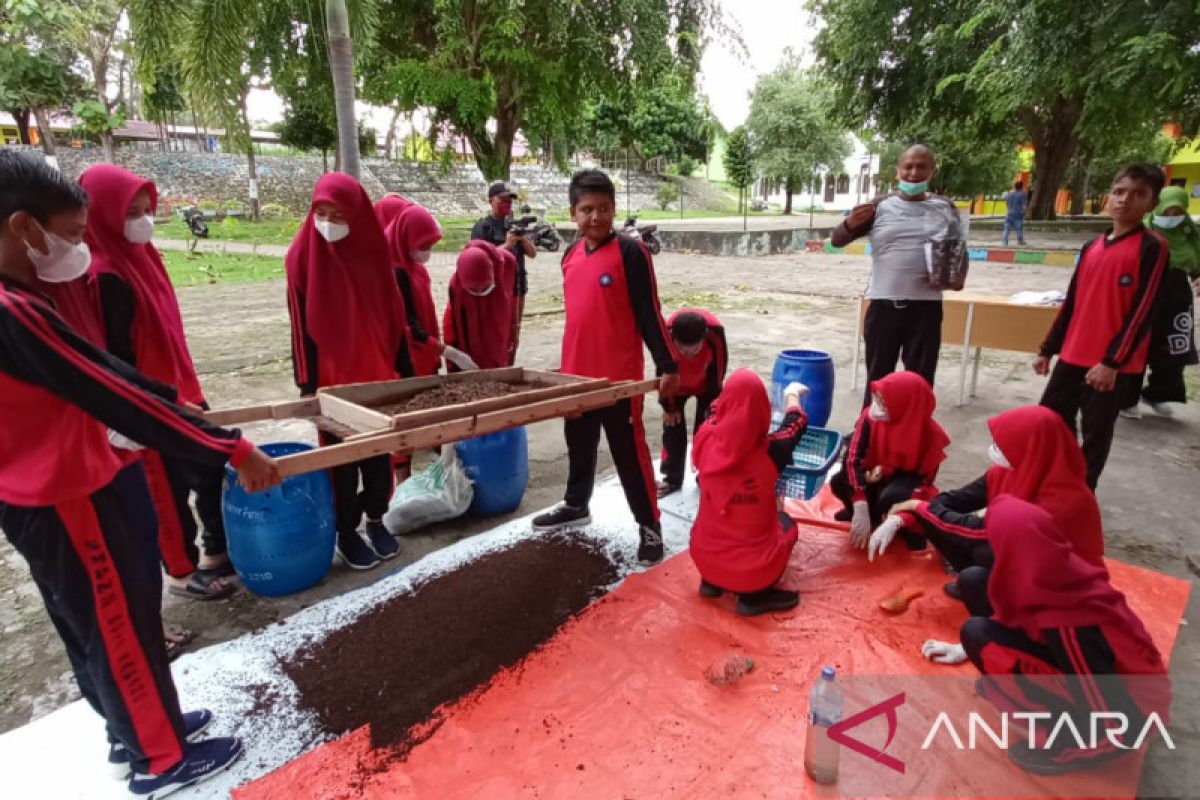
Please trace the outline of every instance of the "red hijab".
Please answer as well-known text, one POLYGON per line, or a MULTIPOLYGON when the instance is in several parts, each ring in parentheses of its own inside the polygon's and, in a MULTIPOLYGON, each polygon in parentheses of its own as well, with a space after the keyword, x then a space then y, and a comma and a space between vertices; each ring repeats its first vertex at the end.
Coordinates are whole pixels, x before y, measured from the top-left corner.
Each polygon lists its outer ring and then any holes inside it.
POLYGON ((760 455, 766 459, 766 442, 769 431, 771 414, 770 401, 761 379, 751 370, 743 368, 735 371, 727 380, 721 394, 714 403, 710 416, 701 426, 694 439, 692 454, 692 461, 702 475, 743 471, 751 459, 760 455))
POLYGON ((994 441, 1012 468, 993 466, 987 473, 988 497, 993 499, 1004 494, 1035 503, 1049 513, 1078 554, 1088 562, 1103 565, 1104 543, 1101 515, 1094 494, 1086 484, 1086 465, 1076 438, 1058 414, 1042 406, 1026 406, 1008 410, 988 420, 988 426, 994 441))
POLYGON ((306 327, 318 350, 318 385, 323 386, 397 378, 395 361, 405 336, 404 304, 391 269, 385 236, 376 218, 369 197, 356 179, 341 173, 326 173, 315 184, 312 206, 325 202, 335 205, 345 217, 351 233, 342 240, 330 244, 316 229, 311 208, 290 246, 285 260, 288 285, 303 295, 306 327))
POLYGON ((129 286, 135 297, 135 311, 130 333, 138 370, 149 377, 176 388, 181 401, 202 404, 204 399, 187 345, 177 298, 160 255, 152 244, 133 244, 125 238, 126 214, 136 195, 143 190, 149 194, 152 212, 157 207, 157 191, 153 183, 113 164, 104 163, 90 167, 81 176, 80 183, 89 196, 89 211, 85 238, 93 256, 89 274, 93 280, 104 274, 114 274, 129 286))
MULTIPOLYGON (((440 338, 438 314, 433 298, 431 279, 425 266, 413 260, 409 254, 415 251, 430 249, 442 238, 441 228, 428 210, 418 204, 411 204, 400 211, 386 232, 388 249, 393 268, 404 271, 408 276, 412 289, 414 313, 426 333, 434 339, 440 338)), ((440 366, 440 356, 433 342, 419 343, 414 341, 410 348, 415 371, 418 376, 434 374, 440 366)))
POLYGON ((482 369, 509 367, 514 312, 513 291, 516 262, 513 254, 488 242, 476 240, 469 243, 458 256, 455 272, 450 279, 450 300, 447 306, 444 322, 445 340, 464 350, 482 369), (489 283, 495 288, 485 296, 472 295, 466 287, 475 288, 489 283), (457 330, 461 320, 465 323, 466 331, 457 330))
POLYGON ((410 200, 398 194, 390 193, 380 198, 374 205, 374 212, 381 226, 385 231, 388 227, 403 210, 414 204, 410 200))
MULTIPOLYGON (((890 374, 871 384, 872 393, 881 399, 888 416, 886 421, 870 419, 869 450, 867 460, 870 467, 881 465, 889 472, 901 471, 914 472, 932 480, 946 456, 945 449, 950 444, 950 439, 940 425, 931 418, 937 404, 934 392, 925 380, 915 372, 904 371, 890 374)), ((860 421, 869 417, 869 407, 864 410, 860 421)))

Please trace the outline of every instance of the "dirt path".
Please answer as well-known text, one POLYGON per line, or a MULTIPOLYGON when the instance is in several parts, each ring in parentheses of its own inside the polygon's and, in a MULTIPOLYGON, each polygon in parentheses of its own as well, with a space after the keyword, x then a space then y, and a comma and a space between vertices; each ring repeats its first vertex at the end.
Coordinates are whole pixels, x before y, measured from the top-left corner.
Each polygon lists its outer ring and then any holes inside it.
MULTIPOLYGON (((747 366, 768 377, 777 351, 791 346, 830 351, 836 364, 838 384, 830 427, 851 427, 862 395, 849 389, 855 299, 865 286, 870 262, 863 257, 808 254, 745 259, 664 255, 657 259, 660 292, 666 311, 685 304, 709 307, 727 324, 732 367, 747 366)), ((1189 405, 1174 419, 1120 420, 1116 445, 1099 491, 1111 556, 1191 580, 1200 570, 1200 546, 1193 535, 1200 512, 1197 479, 1200 473, 1200 407, 1189 405)), ((293 396, 284 287, 281 282, 193 287, 179 292, 190 344, 210 401, 217 407, 293 396)), ((20 558, 0 540, 0 627, 5 641, 0 657, 0 731, 19 725, 66 702, 75 694, 66 660, 20 558)), ((384 570, 397 570, 445 544, 494 526, 499 519, 454 521, 404 539, 401 557, 365 575, 335 567, 324 584, 297 596, 264 600, 240 591, 232 600, 207 605, 168 599, 165 616, 199 632, 199 646, 231 638, 269 623, 321 599, 377 579, 384 570)), ((967 407, 953 407, 959 354, 947 347, 939 371, 940 419, 955 441, 939 482, 952 487, 974 478, 988 466, 985 418, 1013 405, 1037 402, 1043 383, 1028 367, 1028 355, 987 351, 979 380, 980 397, 967 407)), ((530 267, 531 290, 519 361, 531 367, 556 368, 562 327, 559 257, 543 253, 530 267)), ((547 422, 530 427, 531 482, 519 515, 559 500, 565 479, 561 423, 547 422)), ((1004 295, 1020 290, 1065 289, 1070 270, 1054 266, 974 264, 970 290, 1004 295)), ((1180 748, 1200 745, 1200 686, 1178 680, 1176 714, 1182 718, 1180 748)), ((1200 659, 1200 638, 1184 627, 1175 656, 1175 672, 1181 673, 1200 659)), ((305 425, 293 424, 252 431, 259 440, 312 438, 305 425)), ((652 449, 657 450, 660 421, 652 398, 644 415, 652 449)), ((435 259, 432 268, 434 286, 445 287, 451 268, 450 259, 435 259)), ((1189 371, 1192 395, 1200 397, 1200 370, 1189 371)), ((601 469, 610 469, 607 453, 602 453, 601 469)))

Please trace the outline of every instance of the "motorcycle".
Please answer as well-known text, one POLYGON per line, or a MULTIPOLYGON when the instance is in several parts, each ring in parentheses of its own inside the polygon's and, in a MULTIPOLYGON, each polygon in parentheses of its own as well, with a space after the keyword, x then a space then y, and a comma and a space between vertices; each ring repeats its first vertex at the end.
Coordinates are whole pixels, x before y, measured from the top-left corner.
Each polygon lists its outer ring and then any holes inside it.
POLYGON ((626 220, 621 233, 632 238, 640 239, 652 255, 658 255, 662 249, 662 240, 656 225, 637 226, 637 217, 631 216, 626 220))
POLYGON ((189 243, 189 251, 194 252, 197 243, 199 239, 207 239, 209 236, 209 230, 204 218, 204 212, 194 206, 182 211, 182 217, 193 237, 189 243))

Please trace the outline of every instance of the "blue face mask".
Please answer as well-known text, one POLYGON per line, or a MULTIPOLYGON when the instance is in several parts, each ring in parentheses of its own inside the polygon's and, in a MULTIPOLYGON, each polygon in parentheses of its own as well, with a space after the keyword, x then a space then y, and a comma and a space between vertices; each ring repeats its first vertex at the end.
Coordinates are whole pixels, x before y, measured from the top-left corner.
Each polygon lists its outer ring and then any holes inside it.
POLYGON ((904 194, 910 196, 915 196, 925 193, 928 189, 928 180, 917 183, 899 180, 898 185, 899 190, 904 194))

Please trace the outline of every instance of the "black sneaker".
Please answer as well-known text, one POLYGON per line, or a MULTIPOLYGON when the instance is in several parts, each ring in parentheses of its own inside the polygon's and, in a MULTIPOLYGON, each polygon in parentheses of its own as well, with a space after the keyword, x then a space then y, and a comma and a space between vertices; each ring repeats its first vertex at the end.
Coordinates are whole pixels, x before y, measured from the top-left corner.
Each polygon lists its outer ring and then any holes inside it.
POLYGON ((736 610, 738 614, 745 616, 755 616, 774 611, 788 610, 796 607, 799 602, 798 592, 794 591, 774 588, 770 588, 762 591, 739 595, 736 610))
POLYGON ((1047 749, 1025 742, 1015 742, 1007 751, 1009 759, 1021 769, 1038 775, 1049 776, 1060 775, 1075 771, 1092 769, 1132 751, 1113 748, 1102 750, 1083 751, 1076 749, 1057 748, 1047 749))
POLYGON ((956 579, 944 584, 943 589, 948 596, 958 601, 962 601, 961 589, 956 579))
POLYGON ((641 526, 639 530, 640 541, 637 556, 639 562, 645 566, 652 566, 661 562, 664 557, 664 548, 661 531, 661 525, 657 522, 652 526, 641 526))
POLYGON ((336 554, 350 569, 361 570, 370 569, 378 564, 380 560, 375 550, 356 531, 349 534, 339 534, 336 549, 336 554))
POLYGON ((396 539, 389 532, 381 521, 370 521, 366 522, 365 531, 372 548, 381 559, 388 560, 399 554, 400 546, 396 539))
POLYGON ((532 530, 537 533, 546 533, 583 528, 591 524, 591 519, 588 507, 576 508, 569 506, 564 503, 553 510, 535 517, 532 521, 532 530))
MULTIPOLYGON (((196 711, 186 712, 182 714, 186 741, 191 742, 196 742, 214 719, 213 713, 205 708, 196 711)), ((121 780, 125 780, 129 778, 131 771, 129 760, 131 756, 128 749, 123 743, 112 743, 109 749, 108 762, 115 778, 121 780)))
POLYGON ((700 581, 699 593, 702 597, 709 598, 716 598, 722 596, 724 592, 723 589, 703 579, 700 581))
POLYGON ((178 790, 207 779, 228 768, 242 755, 243 747, 241 740, 233 737, 211 739, 188 745, 180 762, 164 772, 156 775, 135 772, 129 780, 128 789, 132 795, 149 800, 158 800, 178 790))

